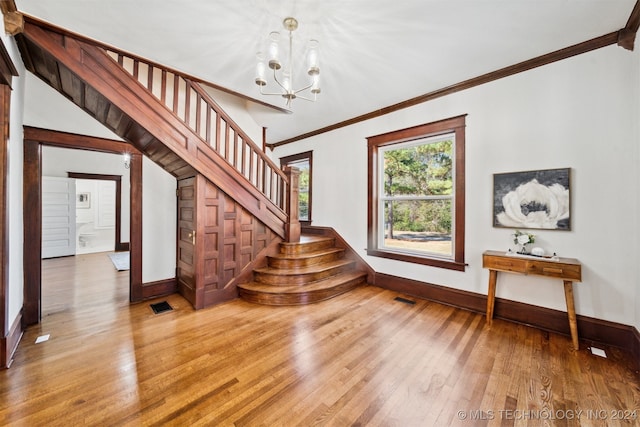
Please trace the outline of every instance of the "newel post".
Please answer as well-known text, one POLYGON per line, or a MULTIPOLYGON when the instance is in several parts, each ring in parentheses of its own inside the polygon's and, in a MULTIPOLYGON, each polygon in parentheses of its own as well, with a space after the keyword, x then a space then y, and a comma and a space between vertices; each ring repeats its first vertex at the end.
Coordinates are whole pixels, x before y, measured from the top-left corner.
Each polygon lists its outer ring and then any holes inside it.
POLYGON ((299 182, 300 170, 297 168, 289 166, 284 166, 284 172, 288 179, 289 184, 289 188, 286 194, 286 208, 288 216, 288 221, 285 227, 285 238, 286 242, 299 242, 300 240, 301 228, 299 220, 299 182))

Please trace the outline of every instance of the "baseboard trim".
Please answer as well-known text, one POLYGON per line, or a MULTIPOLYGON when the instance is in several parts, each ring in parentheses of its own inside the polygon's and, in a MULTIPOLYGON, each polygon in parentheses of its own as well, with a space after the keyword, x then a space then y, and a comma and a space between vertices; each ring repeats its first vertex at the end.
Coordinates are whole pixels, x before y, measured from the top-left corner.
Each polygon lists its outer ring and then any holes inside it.
MULTIPOLYGON (((484 314, 486 310, 487 295, 480 294, 381 273, 376 273, 374 285, 386 289, 448 305, 484 314)), ((569 326, 566 312, 500 298, 496 298, 495 302, 494 317, 534 327, 543 330, 570 336, 569 326)), ((635 327, 585 316, 577 315, 578 333, 581 341, 592 344, 602 344, 621 348, 632 353, 640 366, 640 334, 635 327)))
POLYGON ((116 252, 125 251, 129 251, 130 247, 130 243, 128 242, 117 242, 115 246, 115 250, 116 252))
POLYGON ((13 323, 6 337, 2 337, 2 355, 3 357, 1 361, 2 365, 1 368, 9 368, 13 361, 13 357, 24 332, 22 321, 22 310, 13 323))
POLYGON ((634 328, 634 338, 631 343, 633 347, 633 354, 637 364, 640 366, 640 333, 637 328, 634 328))
POLYGON ((143 299, 147 299, 164 296, 176 293, 178 292, 177 278, 170 278, 157 281, 145 283, 142 284, 142 291, 143 299))

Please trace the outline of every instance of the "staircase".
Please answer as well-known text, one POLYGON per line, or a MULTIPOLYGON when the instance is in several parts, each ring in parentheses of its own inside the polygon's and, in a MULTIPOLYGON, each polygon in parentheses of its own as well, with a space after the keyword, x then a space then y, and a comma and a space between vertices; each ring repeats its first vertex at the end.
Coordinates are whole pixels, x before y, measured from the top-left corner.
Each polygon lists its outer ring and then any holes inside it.
POLYGON ((366 283, 367 272, 359 270, 355 261, 345 258, 345 250, 336 246, 334 237, 302 235, 299 242, 293 243, 281 242, 279 254, 267 257, 267 267, 254 269, 254 281, 238 285, 240 297, 250 302, 269 305, 298 305, 314 303, 332 298, 366 283))
POLYGON ((25 20, 24 31, 15 37, 26 69, 42 80, 179 180, 200 174, 238 202, 251 214, 285 240, 289 240, 287 201, 292 192, 288 177, 238 125, 215 102, 201 85, 190 77, 160 65, 51 26, 28 16, 25 20))
MULTIPOLYGON (((367 265, 337 234, 308 236, 299 243, 281 243, 280 254, 269 257, 280 242, 299 242, 301 228, 298 218, 298 172, 291 169, 283 171, 214 101, 203 85, 188 75, 55 27, 26 16, 24 31, 15 36, 25 68, 131 145, 122 151, 145 155, 184 184, 178 195, 180 208, 176 280, 195 308, 202 308, 241 296, 250 301, 276 305, 293 305, 321 301, 345 292, 373 277, 367 265), (253 276, 254 280, 238 289, 239 284, 253 276)), ((164 288, 143 285, 141 275, 132 282, 132 302, 159 296, 164 288)), ((132 261, 141 263, 142 245, 132 249, 132 261)), ((330 231, 316 230, 316 234, 330 231)))

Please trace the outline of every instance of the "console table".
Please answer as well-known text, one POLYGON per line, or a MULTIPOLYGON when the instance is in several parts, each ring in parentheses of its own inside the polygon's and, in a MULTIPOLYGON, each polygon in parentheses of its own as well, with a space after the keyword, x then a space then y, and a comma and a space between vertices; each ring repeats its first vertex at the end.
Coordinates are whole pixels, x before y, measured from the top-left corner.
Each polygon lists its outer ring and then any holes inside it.
POLYGON ((578 260, 571 258, 547 258, 515 254, 509 255, 502 251, 494 251, 488 250, 483 253, 483 268, 489 269, 489 278, 486 319, 489 324, 492 322, 495 300, 496 285, 498 272, 507 272, 528 275, 546 276, 563 280, 566 304, 572 341, 575 349, 579 349, 576 315, 573 294, 573 282, 581 282, 581 265, 578 260))

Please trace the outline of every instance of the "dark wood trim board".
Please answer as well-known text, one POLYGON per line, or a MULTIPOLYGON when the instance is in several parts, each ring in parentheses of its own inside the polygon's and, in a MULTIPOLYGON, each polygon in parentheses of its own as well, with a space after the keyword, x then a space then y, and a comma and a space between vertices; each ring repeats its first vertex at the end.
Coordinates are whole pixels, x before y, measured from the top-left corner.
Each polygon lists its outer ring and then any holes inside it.
POLYGON ((177 280, 174 276, 174 278, 165 279, 153 282, 143 283, 142 288, 142 299, 145 300, 162 296, 171 295, 169 294, 177 293, 178 289, 177 280))
POLYGON ((6 355, 1 368, 9 368, 13 361, 13 357, 24 332, 22 313, 21 311, 13 323, 6 335, 0 339, 1 352, 6 355))

